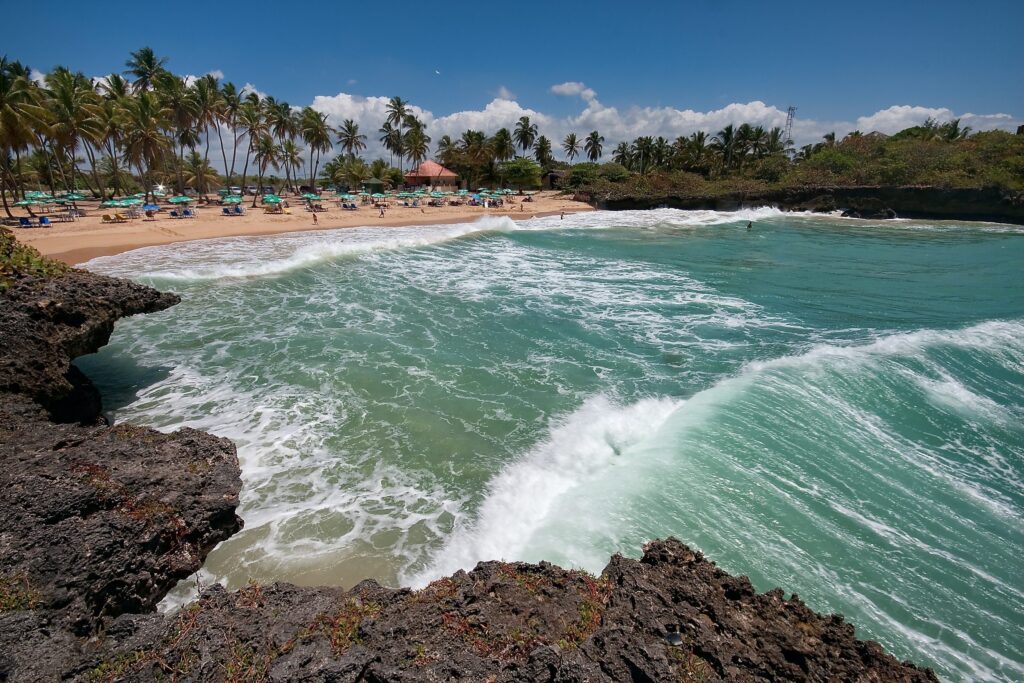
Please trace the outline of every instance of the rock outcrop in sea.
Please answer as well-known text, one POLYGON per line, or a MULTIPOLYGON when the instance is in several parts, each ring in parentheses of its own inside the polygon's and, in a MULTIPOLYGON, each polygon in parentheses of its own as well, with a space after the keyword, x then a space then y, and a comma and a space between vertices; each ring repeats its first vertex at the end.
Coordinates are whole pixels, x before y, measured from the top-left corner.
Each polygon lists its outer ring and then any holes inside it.
POLYGON ((48 278, 17 277, 0 294, 0 564, 0 681, 563 681, 936 681, 933 673, 887 655, 877 643, 855 639, 854 628, 839 616, 821 616, 779 589, 758 594, 746 578, 731 576, 674 538, 648 544, 640 561, 614 556, 600 577, 545 564, 487 562, 416 590, 385 588, 368 579, 350 590, 254 584, 233 592, 212 585, 198 600, 167 616, 154 609, 175 583, 199 569, 210 549, 242 528, 235 511, 241 484, 235 450, 230 441, 188 428, 166 434, 143 427, 105 423, 97 390, 70 362, 105 345, 118 317, 164 310, 178 298, 130 282, 74 271, 48 278))

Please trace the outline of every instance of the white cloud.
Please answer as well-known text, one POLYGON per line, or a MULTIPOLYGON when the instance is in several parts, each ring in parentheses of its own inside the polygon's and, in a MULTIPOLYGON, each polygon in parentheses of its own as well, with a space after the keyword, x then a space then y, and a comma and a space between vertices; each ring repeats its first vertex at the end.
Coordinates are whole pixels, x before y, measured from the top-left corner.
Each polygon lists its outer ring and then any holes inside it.
POLYGON ((252 83, 246 82, 239 91, 242 97, 246 96, 250 93, 254 93, 258 95, 260 99, 267 97, 267 93, 257 89, 252 83))
MULTIPOLYGON (((664 136, 670 140, 702 130, 713 134, 728 124, 750 123, 768 128, 785 124, 786 110, 760 101, 734 103, 708 111, 667 107, 631 107, 622 109, 602 104, 593 90, 578 82, 567 82, 551 87, 556 94, 581 98, 583 108, 573 115, 556 116, 522 105, 504 88, 482 108, 439 114, 415 105, 410 107, 412 113, 425 123, 434 146, 444 134, 458 139, 466 129, 480 130, 490 135, 503 127, 512 129, 521 117, 528 116, 552 142, 557 154, 561 154, 559 142, 571 131, 582 137, 595 129, 605 137, 605 159, 620 141, 631 141, 639 135, 664 136)), ((834 131, 839 138, 855 129, 891 133, 922 122, 929 117, 947 121, 958 116, 951 109, 901 105, 887 108, 849 121, 801 118, 798 114, 793 127, 794 142, 798 146, 819 141, 827 133, 834 131)), ((361 96, 340 92, 335 95, 314 97, 311 107, 328 115, 328 121, 333 127, 350 118, 359 124, 361 132, 367 136, 365 158, 390 158, 379 140, 389 98, 382 96, 361 96)), ((962 124, 977 130, 1014 130, 1024 120, 1004 113, 990 114, 959 114, 962 124)), ((241 92, 260 92, 252 84, 246 83, 241 92)))
POLYGON ((182 77, 187 87, 191 87, 201 77, 208 75, 212 76, 218 80, 223 80, 224 75, 223 70, 215 69, 205 73, 201 76, 197 76, 192 74, 188 74, 182 77))
POLYGON ((969 126, 976 131, 1015 128, 1018 123, 1011 115, 1003 113, 984 115, 965 113, 958 117, 953 111, 947 108, 932 108, 919 106, 897 105, 878 111, 871 115, 858 118, 855 127, 863 132, 877 131, 889 134, 924 123, 929 117, 943 123, 959 117, 962 125, 969 126))
POLYGON ((45 74, 37 69, 31 69, 29 79, 40 85, 45 85, 45 74))
POLYGON ((496 95, 499 99, 510 100, 515 100, 516 95, 503 85, 499 87, 496 95))
POLYGON ((596 98, 596 92, 592 89, 586 87, 584 83, 576 81, 569 81, 551 86, 550 91, 556 95, 567 96, 579 96, 587 102, 596 98))
POLYGON ((347 81, 347 85, 352 86, 357 84, 358 82, 357 80, 353 78, 354 79, 350 79, 347 81))

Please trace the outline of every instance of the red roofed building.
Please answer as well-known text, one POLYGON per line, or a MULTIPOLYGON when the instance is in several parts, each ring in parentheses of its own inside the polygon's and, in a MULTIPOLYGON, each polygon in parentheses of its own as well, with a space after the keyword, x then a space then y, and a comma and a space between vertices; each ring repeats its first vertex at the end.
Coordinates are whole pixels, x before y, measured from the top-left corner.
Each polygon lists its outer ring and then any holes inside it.
POLYGON ((457 189, 459 182, 458 175, 433 161, 428 160, 423 162, 417 168, 404 173, 405 185, 410 186, 425 186, 435 189, 457 189))

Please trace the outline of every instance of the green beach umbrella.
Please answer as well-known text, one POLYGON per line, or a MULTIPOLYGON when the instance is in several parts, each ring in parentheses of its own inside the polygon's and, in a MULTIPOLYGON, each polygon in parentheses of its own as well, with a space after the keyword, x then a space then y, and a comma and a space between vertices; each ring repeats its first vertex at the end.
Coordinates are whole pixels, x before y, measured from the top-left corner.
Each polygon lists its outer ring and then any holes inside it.
POLYGON ((238 204, 242 203, 242 198, 239 196, 228 195, 230 196, 225 196, 222 200, 223 203, 238 204))
POLYGON ((15 206, 28 206, 39 205, 42 203, 33 199, 24 199, 26 200, 21 200, 12 204, 15 206))
POLYGON ((182 195, 180 196, 175 196, 168 199, 168 203, 178 204, 187 203, 195 200, 190 197, 182 195))
POLYGON ((69 201, 73 201, 84 200, 85 196, 79 193, 75 192, 71 192, 63 196, 62 198, 69 201))
POLYGON ((277 204, 282 202, 283 200, 282 198, 276 195, 267 195, 262 198, 262 202, 265 204, 277 204))
POLYGON ((370 195, 374 198, 386 198, 386 195, 381 193, 375 193, 372 195, 370 195))

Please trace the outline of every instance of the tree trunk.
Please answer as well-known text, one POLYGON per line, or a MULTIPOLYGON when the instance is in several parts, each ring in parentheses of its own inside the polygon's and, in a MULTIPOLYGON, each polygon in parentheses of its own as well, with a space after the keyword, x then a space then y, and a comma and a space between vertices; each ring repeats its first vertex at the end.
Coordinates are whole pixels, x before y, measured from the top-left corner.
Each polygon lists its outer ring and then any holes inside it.
POLYGON ((25 192, 21 177, 21 163, 20 152, 16 147, 14 150, 16 165, 20 172, 16 176, 12 171, 11 173, 15 183, 14 192, 15 200, 17 201, 20 193, 20 199, 25 200, 25 192))
MULTIPOLYGON (((245 188, 245 183, 247 174, 247 170, 249 161, 252 144, 250 139, 250 143, 247 149, 243 170, 241 186, 241 190, 244 196, 245 188)), ((251 208, 256 208, 256 198, 258 192, 254 194, 253 202, 251 208)))
POLYGON ((230 185, 230 176, 228 170, 227 158, 226 153, 226 149, 224 148, 222 132, 220 123, 218 122, 216 126, 224 163, 223 167, 224 173, 227 176, 225 185, 230 185))
POLYGON ((184 147, 186 146, 182 142, 179 146, 179 157, 176 171, 177 181, 177 189, 179 195, 184 194, 184 182, 182 173, 183 167, 184 147))
POLYGON ((112 198, 120 193, 120 183, 118 162, 116 154, 116 149, 111 139, 108 139, 108 149, 112 161, 113 173, 113 191, 110 198, 112 198))
POLYGON ((101 182, 98 173, 96 166, 97 166, 95 156, 89 144, 85 142, 84 146, 91 165, 92 176, 100 195, 101 199, 106 199, 106 195, 104 183, 101 182))
MULTIPOLYGON (((10 210, 7 200, 6 193, 6 186, 9 182, 5 177, 0 184, 0 200, 2 200, 3 207, 7 217, 13 219, 14 217, 10 210)), ((12 190, 16 198, 17 196, 16 191, 17 193, 16 187, 12 184, 12 190)))
POLYGON ((208 167, 209 147, 210 140, 209 139, 209 129, 208 126, 205 130, 205 143, 203 172, 200 174, 199 183, 201 186, 201 192, 204 199, 206 199, 207 191, 207 181, 206 168, 208 167))
MULTIPOLYGON (((229 174, 233 179, 236 162, 238 139, 237 129, 232 123, 232 131, 234 140, 233 143, 231 167, 229 174)), ((243 183, 243 191, 244 189, 244 181, 243 183)))

